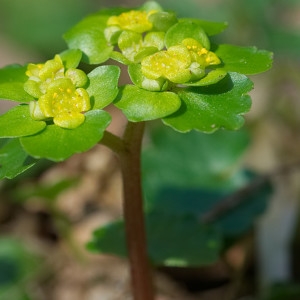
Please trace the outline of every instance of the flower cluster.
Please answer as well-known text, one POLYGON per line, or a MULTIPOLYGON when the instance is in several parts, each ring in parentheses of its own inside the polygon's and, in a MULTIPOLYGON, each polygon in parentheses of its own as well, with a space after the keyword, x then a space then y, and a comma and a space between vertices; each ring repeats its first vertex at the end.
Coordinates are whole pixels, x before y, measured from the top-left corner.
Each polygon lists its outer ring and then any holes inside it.
MULTIPOLYGON (((205 77, 211 71, 207 68, 222 64, 220 58, 213 52, 209 50, 210 45, 208 37, 202 29, 196 24, 184 21, 179 21, 174 14, 162 11, 158 8, 149 10, 133 10, 109 17, 106 24, 107 26, 104 31, 105 37, 108 43, 116 47, 121 52, 116 55, 116 50, 112 57, 128 65, 138 64, 139 66, 138 85, 142 88, 151 91, 164 91, 176 84, 194 83, 205 77)), ((216 77, 211 83, 218 81, 220 77, 216 77)))
POLYGON ((184 83, 201 79, 206 75, 205 68, 213 65, 217 65, 221 63, 220 59, 212 52, 203 47, 200 43, 190 37, 189 39, 184 39, 180 45, 172 46, 166 50, 158 52, 143 59, 141 63, 141 69, 142 73, 147 79, 156 80, 156 81, 162 78, 170 81, 174 83, 184 83))
POLYGON ((91 109, 89 93, 82 87, 87 84, 88 79, 85 73, 78 69, 65 67, 60 56, 56 55, 53 60, 49 60, 44 64, 29 64, 27 68, 26 75, 30 78, 24 83, 24 88, 26 92, 38 100, 30 102, 30 115, 35 120, 46 120, 52 118, 54 123, 58 126, 65 128, 76 128, 84 122, 85 118, 83 113, 91 109))

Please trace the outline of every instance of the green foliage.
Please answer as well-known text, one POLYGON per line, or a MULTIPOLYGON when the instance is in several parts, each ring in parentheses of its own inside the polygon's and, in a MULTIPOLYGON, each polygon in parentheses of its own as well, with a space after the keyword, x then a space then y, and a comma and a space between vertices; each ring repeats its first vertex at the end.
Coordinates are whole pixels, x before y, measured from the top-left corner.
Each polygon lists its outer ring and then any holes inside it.
MULTIPOLYGON (((154 265, 179 266, 194 266, 207 265, 213 263, 218 259, 222 245, 219 231, 213 227, 202 225, 196 218, 183 214, 176 216, 171 213, 166 214, 157 211, 146 214, 148 245, 149 258, 154 265)), ((128 253, 125 246, 124 225, 123 221, 116 221, 95 231, 93 235, 93 239, 87 246, 90 251, 101 253, 110 253, 124 257, 128 253)))
POLYGON ((111 117, 107 112, 100 110, 93 110, 86 113, 86 120, 82 126, 71 130, 62 128, 53 124, 47 126, 40 134, 27 136, 20 139, 21 144, 27 153, 36 158, 46 158, 55 161, 62 161, 74 154, 86 151, 96 145, 103 135, 104 131, 111 121, 111 117))
POLYGON ((143 121, 152 120, 164 117, 178 110, 181 105, 181 102, 179 98, 175 93, 169 92, 165 92, 161 93, 157 92, 153 92, 138 88, 137 86, 131 85, 127 85, 121 88, 119 95, 115 101, 115 105, 122 110, 128 119, 129 120, 135 122, 143 121))
MULTIPOLYGON (((270 188, 267 183, 244 195, 239 206, 205 223, 202 219, 219 204, 227 201, 237 190, 251 183, 253 175, 238 167, 237 161, 242 155, 249 142, 249 136, 243 131, 233 133, 224 130, 238 130, 244 123, 243 115, 251 108, 250 92, 254 85, 247 76, 263 72, 272 67, 272 53, 252 47, 243 47, 225 44, 216 44, 211 37, 222 32, 227 26, 227 22, 214 22, 192 18, 180 18, 173 12, 165 11, 155 2, 146 2, 142 7, 105 9, 86 17, 65 33, 64 38, 69 49, 60 53, 44 63, 21 66, 9 66, 0 70, 0 97, 21 103, 0 116, 0 178, 12 178, 33 166, 37 159, 45 158, 57 162, 65 160, 74 154, 85 152, 102 142, 120 154, 123 160, 122 151, 131 150, 130 139, 137 143, 141 142, 130 136, 130 125, 126 128, 124 136, 120 138, 105 132, 113 117, 104 110, 112 104, 123 112, 129 123, 148 121, 160 119, 167 129, 152 134, 152 144, 143 152, 143 185, 145 197, 149 257, 154 265, 181 266, 202 266, 216 262, 230 241, 238 238, 252 228, 254 220, 266 207, 270 188), (119 87, 120 63, 127 69, 131 82, 119 87), (204 135, 215 131, 215 135, 204 135)), ((116 221, 96 230, 88 247, 91 251, 126 256, 124 221, 116 221)), ((2 259, 0 242, 0 267, 9 270, 8 275, 0 279, 0 296, 2 286, 16 283, 26 272, 27 265, 22 261, 15 262, 13 256, 2 259)), ((70 186, 68 181, 57 185, 40 187, 34 191, 22 190, 23 196, 34 195, 52 201, 61 190, 70 186)), ((22 297, 21 293, 14 298, 22 297)))
MULTIPOLYGON (((20 151, 20 157, 24 157, 24 151, 30 156, 36 158, 45 158, 56 161, 64 160, 74 154, 88 150, 101 140, 104 132, 110 121, 108 114, 100 110, 113 103, 117 107, 122 110, 129 121, 137 122, 162 119, 163 123, 180 132, 187 132, 194 130, 205 132, 213 132, 220 128, 235 130, 241 127, 244 122, 242 115, 250 109, 251 101, 247 94, 252 88, 252 83, 244 74, 252 74, 262 72, 271 67, 272 54, 252 47, 241 47, 230 45, 211 45, 210 36, 220 33, 227 27, 227 23, 185 18, 178 18, 174 13, 165 11, 156 2, 148 2, 137 9, 106 9, 86 17, 63 35, 70 48, 43 64, 29 64, 25 66, 9 66, 0 70, 0 97, 7 99, 25 103, 0 116, 0 138, 20 138, 21 149, 18 143, 11 143, 9 147, 15 147, 13 153, 20 151), (90 64, 105 63, 110 57, 128 66, 128 70, 132 83, 118 88, 119 68, 113 65, 93 66, 91 72, 85 74, 81 68, 80 61, 90 64)), ((4 150, 7 156, 1 168, 7 170, 12 156, 4 150)), ((31 164, 21 164, 15 175, 31 164)))
POLYGON ((0 179, 6 178, 11 179, 30 168, 35 164, 35 160, 26 153, 21 146, 18 139, 0 139, 0 179))
POLYGON ((227 129, 235 130, 243 126, 244 120, 241 116, 241 114, 248 111, 251 106, 251 100, 247 93, 248 91, 252 89, 252 82, 245 76, 235 73, 231 73, 218 83, 204 87, 193 87, 180 90, 178 93, 182 101, 182 104, 179 110, 172 115, 168 116, 163 119, 164 123, 181 132, 187 132, 193 129, 209 133, 223 127, 227 129), (226 102, 226 106, 222 104, 226 102))
POLYGON ((255 47, 240 47, 232 45, 219 45, 215 51, 215 52, 221 59, 223 64, 223 68, 228 71, 237 72, 248 75, 260 73, 267 69, 271 68, 272 62, 272 54, 264 50, 259 50, 255 47))
POLYGON ((300 288, 299 284, 287 283, 284 283, 280 284, 274 284, 270 289, 268 296, 264 297, 263 300, 291 300, 298 299, 300 296, 300 288))
POLYGON ((5 99, 13 100, 23 102, 28 102, 33 100, 33 97, 26 93, 23 87, 28 78, 25 74, 27 67, 25 66, 14 65, 10 65, 0 70, 0 98, 5 99))
MULTIPOLYGON (((231 196, 234 191, 248 184, 254 178, 246 172, 237 168, 237 161, 246 149, 249 142, 249 136, 245 131, 233 132, 226 131, 218 132, 213 135, 208 135, 191 132, 184 136, 169 129, 161 130, 153 131, 152 142, 143 152, 143 183, 147 209, 146 213, 148 244, 148 252, 153 263, 157 265, 179 266, 200 266, 215 262, 228 243, 227 242, 239 237, 251 228, 256 217, 264 212, 270 192, 270 187, 266 184, 259 189, 245 195, 242 204, 208 224, 203 224, 200 219, 215 206, 231 196)), ((120 220, 109 224, 95 231, 92 241, 88 245, 89 250, 102 253, 112 253, 122 256, 126 256, 126 249, 124 241, 124 224, 120 220)))
POLYGON ((26 249, 22 243, 16 240, 3 237, 0 240, 0 298, 4 300, 12 299, 21 300, 30 299, 29 296, 24 293, 24 289, 31 279, 36 275, 40 268, 40 262, 35 255, 31 253, 26 249))

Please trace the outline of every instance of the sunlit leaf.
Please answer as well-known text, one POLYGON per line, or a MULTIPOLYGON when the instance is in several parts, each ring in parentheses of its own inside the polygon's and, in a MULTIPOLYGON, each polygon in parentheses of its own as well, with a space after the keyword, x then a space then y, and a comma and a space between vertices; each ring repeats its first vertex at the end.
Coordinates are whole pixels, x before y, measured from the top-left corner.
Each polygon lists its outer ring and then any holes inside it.
POLYGON ((28 102, 34 99, 33 97, 26 93, 23 87, 24 83, 29 79, 25 74, 27 67, 18 65, 11 65, 4 68, 0 69, 0 98, 10 100, 21 102, 28 102))
POLYGON ((167 48, 171 47, 172 46, 180 44, 184 39, 189 38, 195 39, 197 41, 204 47, 208 50, 210 49, 210 42, 205 32, 200 25, 196 22, 192 20, 185 20, 174 25, 168 30, 165 37, 165 41, 167 48))
POLYGON ((15 107, 14 107, 4 114, 0 116, 0 137, 2 138, 7 137, 11 138, 25 136, 34 134, 41 131, 46 127, 46 123, 43 121, 37 121, 32 119, 29 112, 29 105, 20 105, 15 107))
POLYGON ((248 75, 260 73, 266 71, 271 68, 272 64, 272 53, 264 50, 259 50, 255 47, 242 47, 231 45, 223 44, 225 45, 219 45, 215 51, 215 53, 221 60, 224 66, 222 67, 226 70, 232 72, 236 72, 248 75))
POLYGON ((222 32, 223 31, 228 27, 228 23, 226 22, 214 22, 205 20, 195 19, 186 18, 188 19, 182 18, 184 19, 180 19, 180 21, 187 21, 191 20, 201 26, 202 28, 206 33, 206 34, 210 36, 215 35, 222 32))
POLYGON ((88 74, 89 82, 87 89, 88 94, 91 98, 92 105, 94 109, 100 109, 105 107, 109 104, 114 100, 118 93, 118 81, 120 73, 120 69, 116 66, 101 66, 98 67, 88 74))
POLYGON ((161 118, 174 112, 180 108, 181 102, 179 98, 175 93, 169 92, 151 92, 137 87, 133 85, 126 85, 120 89, 120 92, 114 104, 121 109, 128 119, 129 120, 135 122, 151 120, 161 118))
POLYGON ((93 64, 101 63, 109 59, 110 55, 112 51, 113 47, 108 45, 104 35, 104 30, 106 27, 106 23, 109 17, 108 15, 93 14, 85 18, 66 33, 65 32, 64 38, 71 49, 79 49, 84 53, 83 58, 85 62, 93 64))
POLYGON ((208 133, 213 132, 219 128, 223 128, 231 130, 239 129, 244 123, 244 119, 241 115, 249 111, 251 104, 251 98, 246 94, 252 89, 253 85, 251 81, 246 76, 236 73, 232 73, 216 84, 203 87, 193 87, 180 90, 178 93, 183 103, 180 109, 172 115, 168 116, 163 119, 164 123, 181 132, 187 132, 194 129, 208 133))
POLYGON ((0 142, 0 179, 6 178, 11 179, 30 168, 35 164, 36 160, 30 157, 23 149, 20 144, 18 139, 1 139, 0 142))
POLYGON ((69 49, 59 54, 63 62, 66 69, 73 68, 77 68, 81 60, 82 56, 82 52, 78 49, 69 49))
POLYGON ((85 123, 74 129, 65 129, 54 125, 48 125, 44 131, 39 134, 22 138, 20 140, 22 145, 27 153, 36 158, 46 158, 55 161, 61 161, 66 159, 76 153, 80 153, 88 150, 97 144, 102 138, 104 131, 111 121, 111 117, 107 112, 100 110, 91 110, 85 114, 86 118, 85 123))

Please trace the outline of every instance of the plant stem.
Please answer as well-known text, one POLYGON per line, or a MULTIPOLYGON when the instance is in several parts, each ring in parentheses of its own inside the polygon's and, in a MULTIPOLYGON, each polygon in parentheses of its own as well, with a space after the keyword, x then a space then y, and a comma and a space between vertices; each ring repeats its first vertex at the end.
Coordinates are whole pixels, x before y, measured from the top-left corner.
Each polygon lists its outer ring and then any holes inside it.
POLYGON ((123 140, 125 144, 125 151, 119 152, 123 181, 123 186, 124 200, 123 204, 127 245, 131 271, 131 280, 133 296, 134 300, 154 300, 154 295, 152 283, 151 271, 147 255, 147 248, 145 227, 141 181, 141 166, 140 164, 142 139, 144 131, 144 122, 134 123, 129 122, 124 133, 123 140))
POLYGON ((141 182, 141 163, 140 165, 142 140, 145 126, 144 122, 140 122, 136 123, 128 122, 122 139, 107 132, 101 141, 101 143, 107 146, 119 155, 123 182, 123 206, 125 225, 125 230, 128 254, 130 265, 131 285, 134 300, 154 300, 154 295, 151 272, 151 268, 148 260, 145 224, 143 206, 143 200, 141 182))

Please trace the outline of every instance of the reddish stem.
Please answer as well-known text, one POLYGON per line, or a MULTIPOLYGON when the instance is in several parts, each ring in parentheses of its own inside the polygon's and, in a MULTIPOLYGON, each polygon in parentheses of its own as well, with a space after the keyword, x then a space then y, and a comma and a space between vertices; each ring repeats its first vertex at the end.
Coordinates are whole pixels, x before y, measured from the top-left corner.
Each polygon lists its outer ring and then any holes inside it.
POLYGON ((110 135, 106 135, 103 142, 119 154, 123 181, 123 203, 125 226, 125 230, 130 267, 132 291, 134 300, 154 300, 154 295, 151 272, 151 268, 148 260, 144 214, 143 207, 143 200, 141 182, 141 166, 140 162, 141 156, 141 147, 145 124, 142 122, 135 123, 129 122, 127 126, 120 144, 120 140, 115 138, 110 135))

